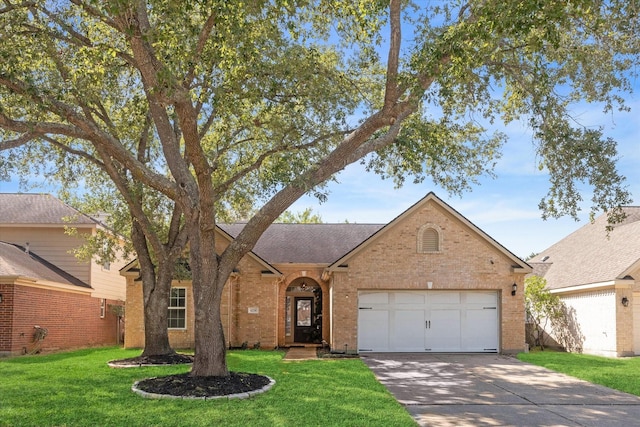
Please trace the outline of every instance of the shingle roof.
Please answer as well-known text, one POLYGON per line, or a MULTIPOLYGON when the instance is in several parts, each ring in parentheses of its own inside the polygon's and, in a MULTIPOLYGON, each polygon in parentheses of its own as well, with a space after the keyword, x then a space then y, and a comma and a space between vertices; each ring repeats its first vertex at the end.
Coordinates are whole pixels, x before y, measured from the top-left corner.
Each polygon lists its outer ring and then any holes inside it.
MULTIPOLYGON (((346 254, 384 226, 384 224, 356 224, 352 223, 332 224, 307 224, 275 223, 270 226, 261 237, 254 248, 253 252, 271 264, 290 263, 329 264, 346 254)), ((238 235, 245 224, 219 224, 220 228, 233 237, 238 235)))
POLYGON ((625 207, 626 218, 623 223, 616 225, 607 237, 606 226, 606 215, 602 215, 593 222, 582 227, 528 261, 534 268, 534 273, 545 278, 550 289, 556 289, 587 284, 599 283, 623 278, 627 274, 629 269, 640 262, 640 207, 625 207))
POLYGON ((92 287, 73 276, 67 273, 33 253, 26 253, 24 248, 10 243, 0 242, 0 277, 22 277, 39 280, 43 280, 61 283, 90 289, 92 287))
POLYGON ((63 218, 73 218, 71 223, 76 224, 94 224, 97 222, 88 216, 69 206, 53 196, 46 194, 28 194, 0 193, 0 224, 66 224, 70 223, 63 218))

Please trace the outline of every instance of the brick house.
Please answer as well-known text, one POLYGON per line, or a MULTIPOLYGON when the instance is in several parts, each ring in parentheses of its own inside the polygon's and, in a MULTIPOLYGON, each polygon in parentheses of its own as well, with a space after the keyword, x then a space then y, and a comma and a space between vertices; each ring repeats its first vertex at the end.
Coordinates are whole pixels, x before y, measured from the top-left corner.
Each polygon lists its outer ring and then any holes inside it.
MULTIPOLYGON (((336 351, 359 352, 517 352, 523 350, 525 342, 523 284, 524 276, 531 271, 530 266, 503 247, 434 194, 429 194, 388 224, 273 224, 263 235, 252 252, 242 260, 225 287, 222 305, 222 320, 228 347, 243 346, 269 348, 327 343, 336 351)), ((174 280, 169 311, 169 333, 173 348, 193 348, 193 302, 190 282, 174 280)), ((125 347, 143 347, 142 291, 135 262, 120 271, 127 277, 127 314, 125 347)), ((219 226, 218 241, 221 249, 242 229, 242 223, 219 226)))
POLYGON ((71 251, 83 243, 85 235, 94 233, 102 226, 100 222, 83 214, 50 195, 42 194, 5 194, 0 194, 0 355, 16 355, 36 352, 104 345, 114 345, 122 341, 121 337, 122 329, 121 320, 112 307, 124 306, 126 281, 118 272, 125 263, 120 261, 99 266, 95 261, 85 262, 79 261, 71 251), (79 231, 76 236, 65 235, 65 227, 74 227, 79 231))
POLYGON ((548 331, 569 350, 605 356, 627 356, 640 355, 640 207, 623 207, 627 218, 607 234, 606 227, 606 214, 598 218, 593 222, 585 225, 540 253, 529 261, 533 268, 533 274, 545 278, 552 293, 557 294, 566 306, 570 324, 561 339, 554 331, 548 331))

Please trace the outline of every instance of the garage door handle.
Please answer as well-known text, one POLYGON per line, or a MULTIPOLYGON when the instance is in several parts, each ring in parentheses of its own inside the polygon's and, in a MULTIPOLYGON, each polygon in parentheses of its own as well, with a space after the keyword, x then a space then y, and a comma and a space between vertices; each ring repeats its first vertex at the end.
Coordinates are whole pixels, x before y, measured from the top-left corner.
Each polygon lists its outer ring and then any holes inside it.
POLYGON ((426 321, 425 320, 425 325, 426 329, 430 329, 430 320, 426 321))

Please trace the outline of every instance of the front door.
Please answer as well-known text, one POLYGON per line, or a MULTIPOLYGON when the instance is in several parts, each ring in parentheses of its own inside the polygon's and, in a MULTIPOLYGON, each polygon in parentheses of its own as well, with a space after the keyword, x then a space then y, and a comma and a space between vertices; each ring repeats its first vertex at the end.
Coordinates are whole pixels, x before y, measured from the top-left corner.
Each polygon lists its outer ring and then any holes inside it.
POLYGON ((294 302, 295 302, 294 309, 294 341, 300 343, 310 343, 314 341, 312 335, 315 327, 314 322, 314 311, 313 307, 314 297, 295 297, 294 302))

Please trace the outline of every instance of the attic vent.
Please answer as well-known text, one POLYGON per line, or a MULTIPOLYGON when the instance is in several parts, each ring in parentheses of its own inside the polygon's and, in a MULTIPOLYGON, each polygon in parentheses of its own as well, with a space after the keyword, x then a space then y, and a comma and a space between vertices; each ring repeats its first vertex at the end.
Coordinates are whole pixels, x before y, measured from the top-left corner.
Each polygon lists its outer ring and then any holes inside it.
POLYGON ((440 252, 441 248, 441 233, 439 227, 432 224, 426 224, 420 228, 417 238, 417 253, 425 253, 440 252))

